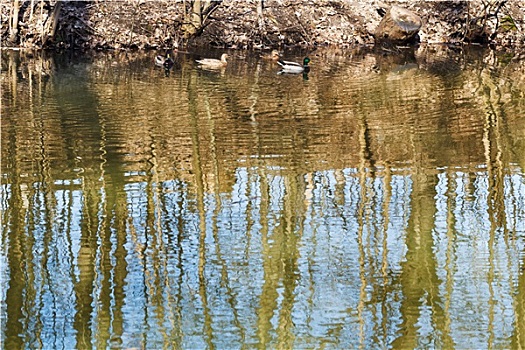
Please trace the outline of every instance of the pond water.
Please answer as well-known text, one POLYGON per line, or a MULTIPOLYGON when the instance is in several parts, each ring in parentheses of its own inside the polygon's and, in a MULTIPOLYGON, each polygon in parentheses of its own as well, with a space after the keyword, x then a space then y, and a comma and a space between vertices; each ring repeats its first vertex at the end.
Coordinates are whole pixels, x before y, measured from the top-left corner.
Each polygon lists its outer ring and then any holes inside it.
POLYGON ((231 51, 229 65, 221 70, 203 70, 194 63, 198 57, 220 57, 221 51, 176 53, 174 70, 167 75, 152 64, 156 52, 106 53, 35 53, 2 51, 1 106, 1 341, 5 349, 34 348, 61 349, 107 348, 182 349, 517 348, 525 346, 525 61, 487 51, 453 51, 443 47, 421 47, 415 51, 381 52, 320 50, 312 52, 286 52, 286 58, 300 62, 306 53, 313 60, 309 75, 280 75, 275 62, 261 60, 255 52, 231 51))

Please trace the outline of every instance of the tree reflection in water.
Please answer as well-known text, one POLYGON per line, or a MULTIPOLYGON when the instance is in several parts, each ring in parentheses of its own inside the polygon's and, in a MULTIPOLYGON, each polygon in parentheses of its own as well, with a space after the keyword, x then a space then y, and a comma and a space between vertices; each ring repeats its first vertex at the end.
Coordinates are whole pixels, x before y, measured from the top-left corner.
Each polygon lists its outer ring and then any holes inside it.
POLYGON ((523 271, 525 221, 523 61, 504 62, 489 52, 439 60, 439 53, 422 51, 401 59, 357 52, 352 60, 342 53, 319 52, 309 78, 276 75, 277 67, 250 57, 244 62, 233 62, 222 73, 196 70, 191 56, 175 57, 181 68, 167 77, 150 66, 147 54, 79 56, 68 54, 52 56, 2 52, 2 252, 2 341, 6 348, 39 347, 68 348, 131 347, 222 348, 239 347, 284 348, 433 347, 516 348, 523 345, 525 294, 523 271))

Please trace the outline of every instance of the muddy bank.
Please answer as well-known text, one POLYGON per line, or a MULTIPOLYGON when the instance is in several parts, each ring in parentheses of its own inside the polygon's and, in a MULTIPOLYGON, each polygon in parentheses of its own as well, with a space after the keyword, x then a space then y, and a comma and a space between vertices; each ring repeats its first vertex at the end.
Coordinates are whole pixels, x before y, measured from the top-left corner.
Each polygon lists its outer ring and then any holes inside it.
POLYGON ((213 2, 211 8, 204 8, 206 1, 202 1, 199 25, 190 25, 195 18, 194 12, 197 1, 176 2, 167 0, 146 1, 142 0, 104 1, 40 1, 2 0, 1 18, 2 22, 1 42, 3 47, 41 48, 122 49, 145 49, 176 48, 192 46, 211 46, 238 49, 264 49, 271 48, 331 46, 348 47, 362 45, 373 45, 375 41, 374 32, 387 9, 394 5, 409 9, 423 19, 418 35, 418 43, 469 43, 487 45, 501 49, 525 49, 525 6, 520 1, 409 1, 379 1, 311 0, 307 1, 285 0, 257 0, 245 1, 227 0, 213 2))

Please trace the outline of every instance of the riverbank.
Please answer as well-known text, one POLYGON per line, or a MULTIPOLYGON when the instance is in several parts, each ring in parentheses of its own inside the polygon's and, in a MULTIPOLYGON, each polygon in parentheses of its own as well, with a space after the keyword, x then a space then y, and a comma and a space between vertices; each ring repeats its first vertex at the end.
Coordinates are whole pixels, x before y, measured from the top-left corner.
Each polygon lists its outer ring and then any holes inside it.
POLYGON ((3 0, 1 17, 2 25, 1 39, 2 47, 32 48, 119 49, 152 49, 206 46, 236 49, 257 49, 330 46, 348 47, 375 44, 374 32, 381 20, 385 10, 395 5, 406 8, 421 17, 423 23, 418 34, 420 43, 475 44, 488 45, 500 49, 521 50, 525 48, 525 9, 520 2, 502 1, 446 1, 440 2, 418 1, 378 1, 314 0, 297 2, 293 0, 254 0, 244 1, 226 0, 214 3, 212 8, 199 7, 201 27, 193 26, 190 31, 188 24, 195 14, 188 6, 195 6, 196 1, 176 2, 166 0, 148 1, 110 1, 84 2, 70 1, 26 2, 3 0))

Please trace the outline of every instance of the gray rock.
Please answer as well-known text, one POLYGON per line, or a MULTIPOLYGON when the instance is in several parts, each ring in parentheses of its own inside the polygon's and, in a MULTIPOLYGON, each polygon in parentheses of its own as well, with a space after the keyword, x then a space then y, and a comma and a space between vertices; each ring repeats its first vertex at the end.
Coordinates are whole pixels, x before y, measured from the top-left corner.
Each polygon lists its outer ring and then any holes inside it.
POLYGON ((407 9, 396 6, 392 6, 385 14, 375 31, 375 38, 377 42, 389 42, 395 44, 407 44, 415 42, 419 29, 421 28, 422 22, 421 18, 413 12, 407 9))

